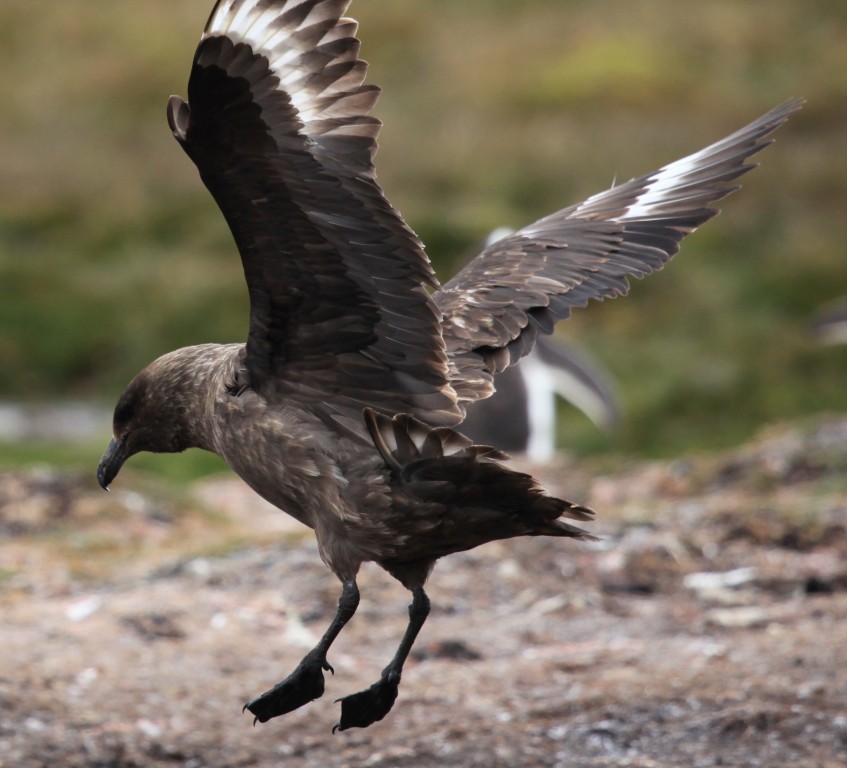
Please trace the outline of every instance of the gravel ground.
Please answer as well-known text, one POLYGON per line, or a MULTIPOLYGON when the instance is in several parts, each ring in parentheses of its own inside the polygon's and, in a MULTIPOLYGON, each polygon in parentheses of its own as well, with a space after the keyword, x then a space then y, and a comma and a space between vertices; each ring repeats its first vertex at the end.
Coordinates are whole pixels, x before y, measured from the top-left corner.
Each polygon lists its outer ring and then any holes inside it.
POLYGON ((389 717, 368 729, 331 734, 340 710, 334 699, 370 685, 392 654, 406 623, 408 594, 375 566, 361 573, 361 609, 333 647, 325 697, 300 710, 254 728, 241 704, 287 675, 333 615, 340 586, 319 560, 311 533, 259 501, 233 477, 210 479, 176 497, 128 471, 108 497, 86 479, 45 469, 0 474, 0 637, 0 767, 45 766, 374 766, 816 766, 833 768, 847 764, 847 420, 830 418, 811 425, 774 428, 757 440, 725 454, 605 470, 564 458, 538 471, 552 490, 598 509, 597 545, 539 539, 499 542, 441 561, 428 584, 433 607, 389 717))

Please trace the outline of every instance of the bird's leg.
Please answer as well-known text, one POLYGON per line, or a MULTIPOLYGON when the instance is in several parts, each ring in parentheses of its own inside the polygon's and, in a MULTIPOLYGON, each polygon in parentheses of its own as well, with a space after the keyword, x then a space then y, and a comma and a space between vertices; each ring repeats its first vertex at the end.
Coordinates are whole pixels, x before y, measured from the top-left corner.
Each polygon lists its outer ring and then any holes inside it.
POLYGON ((391 709, 397 696, 402 669, 416 638, 430 611, 430 600, 421 586, 413 589, 413 601, 409 607, 409 623, 399 646, 391 661, 382 672, 380 679, 366 690, 338 699, 341 703, 341 716, 339 721, 333 728, 333 733, 337 730, 344 730, 354 727, 366 727, 382 719, 391 709))
POLYGON ((324 691, 324 670, 334 672, 326 657, 328 650, 339 633, 354 614, 359 604, 359 591, 354 578, 344 581, 335 616, 330 626, 313 649, 305 656, 295 670, 283 681, 245 705, 244 709, 250 711, 255 717, 254 722, 265 722, 274 717, 288 713, 323 695, 324 691))

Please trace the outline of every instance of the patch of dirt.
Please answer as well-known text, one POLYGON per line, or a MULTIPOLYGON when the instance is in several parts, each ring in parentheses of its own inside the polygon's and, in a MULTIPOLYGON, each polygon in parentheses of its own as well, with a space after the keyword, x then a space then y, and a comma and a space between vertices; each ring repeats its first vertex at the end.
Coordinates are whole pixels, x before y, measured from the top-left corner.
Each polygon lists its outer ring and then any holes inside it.
POLYGON ((0 474, 0 603, 3 613, 0 676, 0 764, 3 768, 184 766, 200 768, 271 765, 403 767, 628 766, 844 766, 847 753, 847 420, 832 419, 809 427, 773 429, 754 443, 724 455, 645 464, 598 476, 587 465, 567 459, 537 470, 552 491, 597 508, 600 543, 590 545, 541 539, 499 542, 440 561, 428 585, 434 608, 407 666, 396 705, 385 720, 367 729, 331 734, 340 707, 332 700, 372 684, 393 652, 406 624, 408 594, 375 566, 362 570, 360 610, 333 647, 325 697, 255 729, 241 704, 285 677, 324 629, 333 614, 340 586, 320 562, 311 534, 252 496, 236 479, 216 479, 198 486, 190 498, 167 499, 159 492, 126 491, 144 483, 129 473, 108 497, 92 481, 46 471, 0 474))

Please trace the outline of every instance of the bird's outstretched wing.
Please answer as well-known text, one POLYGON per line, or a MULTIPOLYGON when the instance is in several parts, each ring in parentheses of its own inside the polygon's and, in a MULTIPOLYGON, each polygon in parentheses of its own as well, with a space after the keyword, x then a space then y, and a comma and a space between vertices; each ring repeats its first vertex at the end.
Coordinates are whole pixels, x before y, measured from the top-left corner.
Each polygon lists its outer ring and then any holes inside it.
POLYGON ((248 385, 271 399, 297 398, 327 401, 342 406, 421 414, 431 423, 456 423, 459 413, 455 395, 448 381, 447 356, 440 332, 440 316, 427 289, 438 285, 420 241, 386 200, 375 178, 372 162, 380 122, 368 114, 380 94, 377 87, 363 84, 367 65, 358 58, 357 22, 343 17, 350 0, 218 0, 196 52, 188 87, 188 101, 172 96, 167 110, 172 131, 196 166, 228 222, 240 252, 250 298, 250 320, 245 363, 248 385))
POLYGON ((640 277, 661 267, 678 252, 681 239, 719 212, 708 206, 738 188, 732 182, 755 166, 745 160, 771 143, 767 139, 803 102, 795 99, 777 107, 723 140, 647 175, 638 177, 544 218, 490 245, 433 296, 444 316, 443 331, 452 367, 451 378, 461 403, 470 403, 492 393, 492 376, 520 359, 532 348, 539 333, 551 333, 555 322, 568 316, 573 308, 585 306, 590 299, 603 300, 628 293, 628 277, 640 277))

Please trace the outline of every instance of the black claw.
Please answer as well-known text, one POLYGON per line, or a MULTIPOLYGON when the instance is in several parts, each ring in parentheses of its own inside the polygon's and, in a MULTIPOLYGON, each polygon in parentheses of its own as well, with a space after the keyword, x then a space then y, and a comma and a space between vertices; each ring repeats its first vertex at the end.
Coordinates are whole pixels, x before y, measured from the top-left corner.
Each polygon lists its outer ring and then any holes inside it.
MULTIPOLYGON (((243 706, 242 711, 243 714, 247 710, 251 703, 247 703, 243 706)), ((254 717, 252 724, 253 727, 255 727, 258 721, 258 717, 254 717)))
POLYGON ((392 708, 398 694, 399 682, 399 675, 392 674, 382 677, 379 681, 363 691, 335 700, 341 702, 341 716, 339 722, 333 726, 332 732, 342 731, 355 727, 364 728, 384 718, 392 708))
POLYGON ((317 659, 307 656, 286 679, 244 706, 243 711, 248 710, 255 716, 254 727, 257 721, 263 723, 273 718, 290 712, 322 696, 324 692, 324 684, 323 669, 333 670, 325 659, 317 659))

